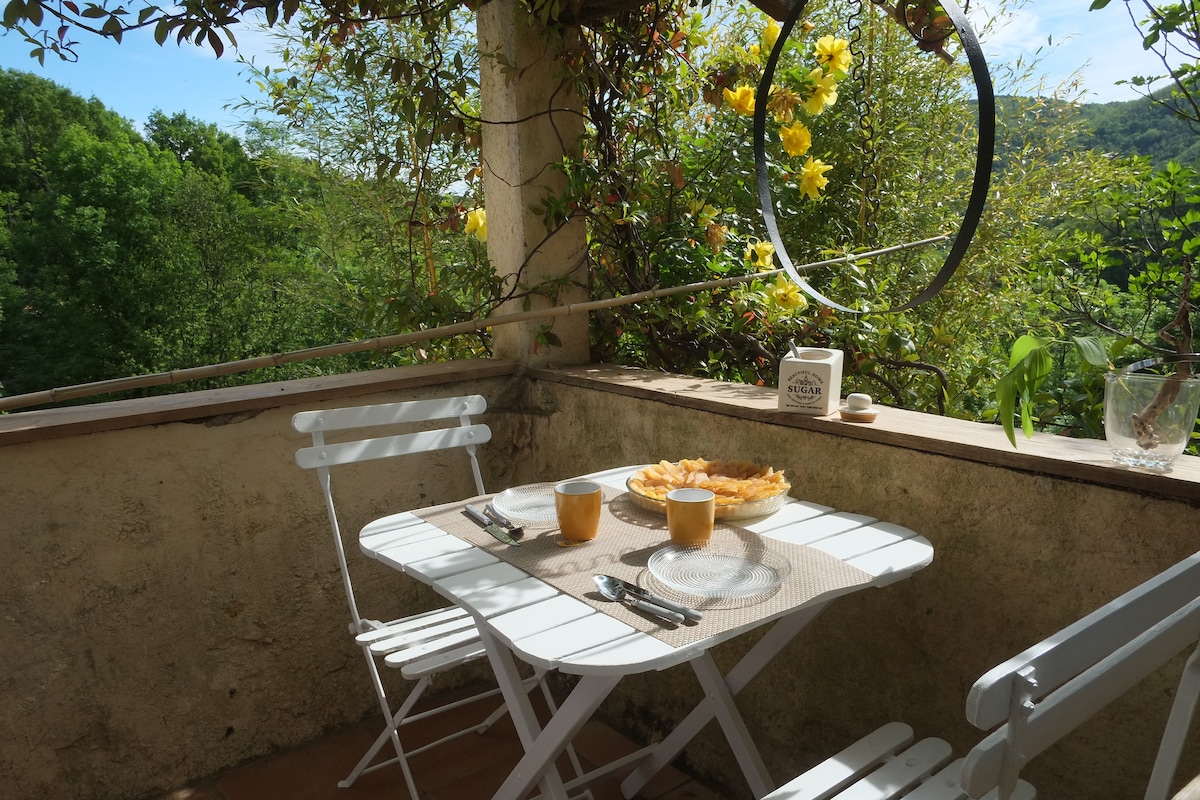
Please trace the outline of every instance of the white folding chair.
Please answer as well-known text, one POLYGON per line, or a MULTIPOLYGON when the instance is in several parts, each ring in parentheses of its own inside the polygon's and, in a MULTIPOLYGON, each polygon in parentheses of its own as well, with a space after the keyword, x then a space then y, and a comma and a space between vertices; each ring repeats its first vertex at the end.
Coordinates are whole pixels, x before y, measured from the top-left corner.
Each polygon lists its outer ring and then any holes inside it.
MULTIPOLYGON (((312 446, 299 449, 295 458, 300 467, 316 470, 330 521, 338 563, 351 616, 350 632, 364 653, 373 686, 387 725, 345 780, 338 785, 346 789, 362 774, 398 762, 412 798, 418 798, 408 759, 428 749, 471 732, 482 732, 507 712, 504 705, 476 725, 455 732, 419 748, 406 751, 399 737, 398 728, 498 693, 498 688, 415 714, 411 712, 436 674, 486 655, 476 627, 467 612, 452 606, 383 623, 360 615, 346 556, 333 496, 330 467, 461 447, 469 462, 478 495, 485 492, 475 447, 491 440, 489 426, 471 422, 470 416, 486 411, 486 400, 480 395, 304 412, 293 415, 292 424, 297 432, 312 434, 312 446), (418 682, 393 713, 376 661, 399 670, 405 678, 418 682), (360 435, 362 429, 418 425, 421 430, 372 438, 358 438, 326 444, 325 434, 360 435), (368 766, 389 739, 397 757, 368 766), (456 424, 431 429, 428 423, 456 419, 456 424)), ((548 704, 554 704, 540 670, 526 681, 527 688, 540 684, 548 704)), ((569 754, 577 771, 579 766, 573 750, 569 754)))
POLYGON ((961 800, 975 798, 1028 800, 1037 796, 1032 786, 1017 776, 1025 764, 1188 647, 1195 648, 1185 663, 1145 795, 1146 800, 1166 800, 1200 692, 1200 556, 1199 552, 980 677, 969 693, 966 708, 968 721, 980 729, 993 732, 963 758, 953 762, 949 743, 932 737, 913 744, 913 730, 903 723, 889 723, 768 795, 768 800, 892 800, 961 800))

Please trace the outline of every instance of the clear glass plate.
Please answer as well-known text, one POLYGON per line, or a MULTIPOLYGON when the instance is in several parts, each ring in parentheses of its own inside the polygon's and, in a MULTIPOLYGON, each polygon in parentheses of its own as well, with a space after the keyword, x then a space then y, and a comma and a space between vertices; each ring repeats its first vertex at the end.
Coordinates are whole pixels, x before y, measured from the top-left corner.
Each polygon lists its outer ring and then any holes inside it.
POLYGON ((722 599, 748 597, 773 592, 791 572, 791 565, 786 559, 770 550, 756 548, 752 553, 743 546, 723 546, 715 542, 704 548, 670 545, 653 553, 648 561, 648 569, 655 578, 675 590, 689 594, 722 599))
POLYGON ((516 525, 538 527, 549 527, 556 524, 556 514, 553 488, 555 484, 546 483, 519 486, 508 489, 495 496, 492 501, 493 507, 516 525))

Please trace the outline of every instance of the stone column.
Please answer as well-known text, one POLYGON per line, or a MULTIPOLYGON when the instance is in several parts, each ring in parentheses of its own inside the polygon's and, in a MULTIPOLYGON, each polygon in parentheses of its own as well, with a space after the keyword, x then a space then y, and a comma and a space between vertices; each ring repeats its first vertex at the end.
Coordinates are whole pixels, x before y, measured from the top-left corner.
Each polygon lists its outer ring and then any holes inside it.
MULTIPOLYGON (((569 151, 573 152, 583 131, 582 103, 561 77, 558 56, 564 45, 563 33, 547 29, 517 0, 492 0, 478 7, 477 31, 480 54, 480 87, 483 124, 482 134, 483 182, 488 227, 487 254, 497 274, 503 278, 505 290, 523 292, 546 281, 566 280, 554 298, 538 295, 530 297, 530 310, 588 301, 586 285, 586 225, 578 219, 550 232, 539 209, 546 195, 561 193, 566 180, 550 166, 569 151)), ((539 366, 589 363, 588 315, 579 313, 542 320, 492 327, 495 357, 539 366), (562 347, 537 346, 536 335, 542 324, 550 324, 562 347)), ((495 316, 525 311, 524 297, 500 305, 495 316)), ((567 29, 566 36, 578 35, 575 29, 567 29)))

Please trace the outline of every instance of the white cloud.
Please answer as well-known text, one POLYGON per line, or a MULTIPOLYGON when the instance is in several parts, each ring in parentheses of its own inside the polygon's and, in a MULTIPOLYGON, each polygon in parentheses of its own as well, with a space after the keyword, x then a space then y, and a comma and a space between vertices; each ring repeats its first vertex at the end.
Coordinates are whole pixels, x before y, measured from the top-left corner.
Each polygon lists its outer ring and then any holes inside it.
POLYGON ((1076 72, 1080 73, 1087 92, 1083 99, 1089 102, 1136 99, 1137 95, 1131 87, 1114 85, 1119 81, 1141 74, 1157 74, 1162 69, 1155 56, 1142 50, 1140 36, 1131 23, 1124 3, 1114 2, 1106 9, 1089 11, 1089 0, 1027 0, 1009 6, 1002 18, 996 16, 1002 5, 995 0, 976 0, 967 15, 976 28, 989 64, 1015 63, 1018 59, 1035 64, 1034 77, 1041 78, 1044 86, 1053 88, 1070 79, 1076 72))

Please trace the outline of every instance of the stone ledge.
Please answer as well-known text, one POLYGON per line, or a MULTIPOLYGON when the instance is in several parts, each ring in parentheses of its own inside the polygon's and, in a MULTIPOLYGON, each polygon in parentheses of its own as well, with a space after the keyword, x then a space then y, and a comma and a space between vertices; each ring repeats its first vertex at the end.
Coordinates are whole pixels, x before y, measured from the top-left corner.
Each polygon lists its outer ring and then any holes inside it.
MULTIPOLYGON (((1104 442, 1037 434, 1029 441, 1020 436, 1015 450, 997 426, 884 407, 873 424, 847 423, 836 417, 814 417, 777 411, 776 390, 611 365, 591 365, 565 368, 529 368, 523 373, 533 379, 568 384, 778 425, 989 464, 998 467, 1090 483, 1200 505, 1200 458, 1182 456, 1172 473, 1160 474, 1122 467, 1112 462, 1104 442)), ((523 369, 514 362, 483 359, 403 367, 365 372, 0 415, 0 446, 164 423, 197 421, 332 398, 343 398, 396 389, 455 383, 464 380, 517 375, 523 369)))
POLYGON ((1181 501, 1200 507, 1200 457, 1182 456, 1170 473, 1161 474, 1114 464, 1104 441, 1076 439, 1037 433, 1029 440, 1018 434, 1015 450, 999 426, 886 407, 881 408, 875 422, 867 424, 843 422, 837 417, 815 417, 778 411, 776 390, 609 365, 591 365, 559 369, 531 369, 527 374, 534 379, 578 385, 778 425, 984 463, 1003 468, 1073 480, 1181 501))
POLYGON ((455 383, 464 380, 514 375, 518 370, 517 363, 482 359, 410 366, 346 374, 199 391, 0 415, 0 446, 164 423, 196 421, 337 397, 349 397, 396 389, 455 383))

